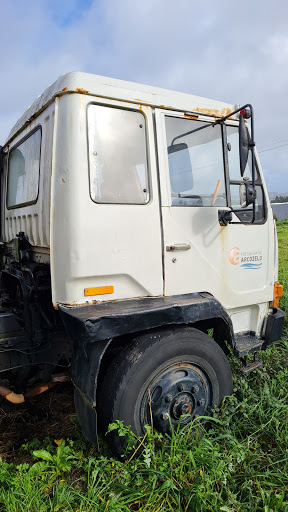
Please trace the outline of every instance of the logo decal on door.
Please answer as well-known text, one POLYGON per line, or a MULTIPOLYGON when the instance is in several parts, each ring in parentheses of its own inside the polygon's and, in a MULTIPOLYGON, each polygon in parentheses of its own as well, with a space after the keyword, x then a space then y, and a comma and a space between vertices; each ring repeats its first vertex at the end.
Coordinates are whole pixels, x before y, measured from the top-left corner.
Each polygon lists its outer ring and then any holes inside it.
POLYGON ((236 265, 239 263, 240 255, 239 249, 237 246, 230 251, 229 258, 231 264, 236 265))
POLYGON ((262 251, 240 251, 239 247, 234 247, 229 254, 229 260, 232 265, 238 265, 244 269, 252 269, 256 270, 261 268, 263 262, 262 259, 262 251))

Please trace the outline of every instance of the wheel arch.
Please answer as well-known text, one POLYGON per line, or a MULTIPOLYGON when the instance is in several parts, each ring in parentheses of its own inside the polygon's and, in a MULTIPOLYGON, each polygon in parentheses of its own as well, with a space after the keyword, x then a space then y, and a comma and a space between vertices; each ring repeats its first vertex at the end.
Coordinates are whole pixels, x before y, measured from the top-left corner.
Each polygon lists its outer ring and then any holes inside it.
POLYGON ((76 409, 83 433, 91 441, 97 444, 97 428, 91 437, 91 429, 84 426, 97 421, 96 405, 98 381, 103 375, 112 358, 136 337, 148 332, 154 333, 160 329, 175 329, 190 326, 206 333, 213 328, 213 337, 222 350, 226 351, 225 341, 233 347, 234 337, 232 323, 227 313, 220 303, 211 295, 207 293, 180 296, 137 299, 70 308, 59 306, 60 313, 69 335, 73 343, 73 349, 71 365, 71 374, 75 389, 75 401, 76 409))
POLYGON ((141 330, 121 336, 110 339, 103 353, 99 369, 98 378, 102 379, 104 374, 112 359, 128 345, 134 342, 136 337, 140 337, 148 332, 153 336, 162 331, 174 331, 189 327, 196 329, 206 334, 209 334, 223 351, 226 355, 230 352, 226 345, 233 347, 231 332, 228 325, 223 318, 215 317, 194 322, 178 324, 174 323, 168 324, 164 326, 162 325, 149 329, 141 330))

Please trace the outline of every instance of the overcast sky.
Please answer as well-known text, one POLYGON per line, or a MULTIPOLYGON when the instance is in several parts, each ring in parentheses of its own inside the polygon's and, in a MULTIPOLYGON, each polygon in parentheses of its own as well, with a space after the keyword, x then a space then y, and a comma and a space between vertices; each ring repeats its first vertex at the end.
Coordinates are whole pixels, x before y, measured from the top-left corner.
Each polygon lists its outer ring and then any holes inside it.
POLYGON ((70 71, 83 71, 173 89, 228 102, 234 104, 252 103, 255 111, 255 137, 269 191, 288 192, 288 135, 286 118, 288 111, 288 0, 241 0, 197 0, 64 0, 2 0, 0 41, 2 54, 0 77, 1 94, 0 143, 4 141, 14 123, 38 95, 61 74, 70 71))

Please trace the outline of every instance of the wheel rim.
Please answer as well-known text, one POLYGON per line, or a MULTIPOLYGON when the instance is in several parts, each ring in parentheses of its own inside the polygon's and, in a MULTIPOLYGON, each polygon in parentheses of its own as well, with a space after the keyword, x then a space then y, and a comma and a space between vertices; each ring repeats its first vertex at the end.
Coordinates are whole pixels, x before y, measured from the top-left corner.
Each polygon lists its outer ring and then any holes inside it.
POLYGON ((144 394, 141 405, 141 425, 143 429, 145 424, 151 424, 151 414, 152 416, 153 425, 159 432, 166 433, 170 431, 170 421, 173 427, 180 425, 181 428, 190 422, 191 418, 206 415, 208 410, 212 402, 212 393, 210 380, 204 370, 200 367, 190 362, 180 362, 172 364, 164 369, 149 383, 144 394))

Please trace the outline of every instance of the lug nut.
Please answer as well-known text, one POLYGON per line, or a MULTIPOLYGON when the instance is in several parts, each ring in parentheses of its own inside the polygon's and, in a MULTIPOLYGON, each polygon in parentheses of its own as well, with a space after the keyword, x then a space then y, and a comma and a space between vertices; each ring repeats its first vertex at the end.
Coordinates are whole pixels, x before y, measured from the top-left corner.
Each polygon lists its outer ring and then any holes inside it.
POLYGON ((204 406, 205 404, 205 400, 204 399, 200 399, 198 402, 199 407, 200 406, 204 406))
POLYGON ((169 418, 169 414, 167 413, 163 413, 162 416, 163 421, 164 420, 168 420, 169 418))
POLYGON ((185 388, 183 384, 181 384, 178 386, 178 390, 180 391, 183 391, 185 388))
POLYGON ((171 395, 166 395, 165 398, 166 403, 167 402, 171 402, 173 399, 171 395))
POLYGON ((199 390, 199 386, 195 385, 192 387, 192 393, 197 393, 199 390))

